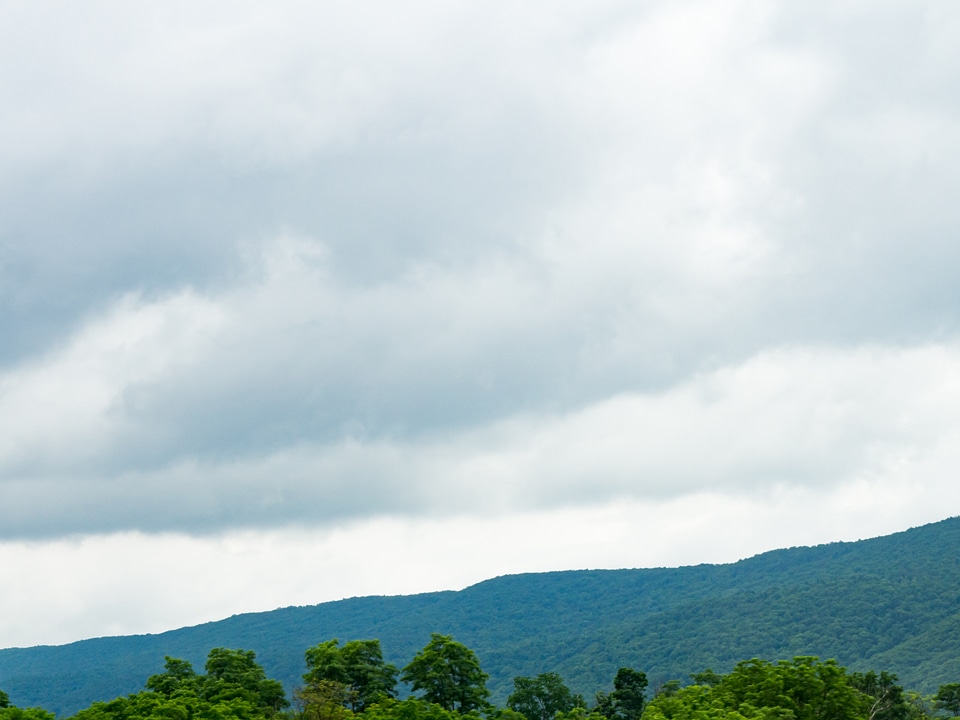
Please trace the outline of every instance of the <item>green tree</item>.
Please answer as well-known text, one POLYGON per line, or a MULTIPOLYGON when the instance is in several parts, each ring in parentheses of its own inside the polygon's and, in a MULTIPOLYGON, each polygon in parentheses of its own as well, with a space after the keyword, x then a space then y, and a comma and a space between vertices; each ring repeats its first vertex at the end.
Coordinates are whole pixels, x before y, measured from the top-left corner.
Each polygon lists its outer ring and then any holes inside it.
POLYGON ((934 707, 939 710, 944 710, 954 716, 960 715, 960 683, 951 683, 949 684, 941 685, 934 697, 934 707))
POLYGON ((692 673, 690 676, 695 685, 703 685, 712 687, 720 683, 722 679, 721 675, 715 672, 710 668, 707 669, 699 673, 692 673))
MULTIPOLYGON (((205 675, 197 675, 188 661, 165 657, 165 671, 148 678, 145 691, 106 702, 98 702, 76 714, 73 720, 273 720, 287 703, 282 686, 278 681, 267 678, 263 669, 255 660, 255 654, 251 651, 214 648, 208 656, 205 675)), ((0 720, 55 720, 38 715, 4 718, 0 720)))
POLYGON ((908 708, 908 720, 928 720, 934 716, 935 711, 933 705, 933 696, 926 696, 916 691, 906 691, 905 696, 905 702, 908 708))
POLYGON ((215 648, 210 651, 205 667, 206 675, 201 679, 200 688, 202 697, 213 702, 230 700, 236 698, 248 701, 255 705, 274 712, 283 709, 289 705, 282 685, 279 681, 267 678, 264 670, 255 660, 255 651, 215 648))
POLYGON ((715 689, 704 685, 693 685, 685 688, 679 688, 667 693, 658 692, 646 707, 643 716, 644 720, 754 720, 792 720, 788 715, 784 716, 768 712, 757 712, 748 707, 734 708, 725 706, 715 695, 715 689))
POLYGON ((413 690, 422 692, 422 699, 446 709, 464 714, 486 707, 489 693, 486 687, 487 674, 482 671, 479 661, 473 651, 449 636, 433 633, 430 641, 403 669, 401 679, 411 684, 413 690))
POLYGON ((0 689, 0 720, 55 720, 55 715, 41 708, 20 708, 12 705, 8 694, 0 689))
POLYGON ((906 720, 910 714, 910 708, 905 699, 903 688, 897 684, 898 679, 896 675, 883 671, 878 675, 873 671, 865 673, 849 673, 849 683, 863 694, 866 713, 868 720, 906 720))
POLYGON ((453 711, 444 709, 438 705, 419 699, 411 697, 400 702, 390 697, 373 705, 363 713, 362 720, 461 720, 461 715, 453 711))
POLYGON ((534 678, 520 676, 514 679, 514 691, 508 698, 507 707, 522 714, 529 720, 552 720, 558 712, 567 712, 575 708, 574 696, 564 683, 560 675, 554 672, 542 673, 534 678))
POLYGON ((520 713, 507 707, 502 708, 497 708, 489 712, 487 716, 489 720, 526 720, 526 717, 520 713))
POLYGON ((614 681, 614 691, 610 694, 612 715, 608 716, 614 720, 638 720, 643 712, 646 699, 645 693, 648 685, 648 680, 645 673, 631 668, 622 667, 618 669, 614 681))
POLYGON ((354 695, 344 683, 331 680, 318 680, 308 685, 294 690, 294 705, 301 720, 347 720, 355 715, 348 707, 354 702, 354 695))
POLYGON ((240 698, 211 702, 185 692, 170 698, 159 693, 147 691, 106 702, 97 702, 76 714, 73 720, 263 720, 267 717, 265 709, 240 698))
POLYGON ((340 647, 337 638, 314 646, 306 651, 305 658, 308 671, 302 678, 308 688, 321 682, 342 684, 346 690, 344 697, 345 706, 356 712, 361 712, 374 703, 396 696, 396 679, 398 672, 396 667, 384 661, 379 640, 353 640, 340 647))
POLYGON ((595 710, 592 711, 582 706, 577 706, 566 712, 561 711, 557 713, 554 720, 604 720, 604 716, 595 710))
POLYGON ((194 670, 191 663, 185 660, 165 656, 165 672, 150 676, 146 683, 146 689, 165 695, 169 697, 179 692, 196 692, 198 676, 194 670))
POLYGON ((710 691, 711 698, 728 708, 740 710, 743 706, 783 711, 796 720, 862 720, 866 717, 862 694, 850 684, 845 669, 832 660, 822 662, 814 657, 797 657, 790 661, 779 661, 776 665, 756 659, 741 662, 710 691))
POLYGON ((0 709, 0 720, 55 720, 55 714, 38 707, 30 708, 22 708, 11 706, 0 709))
POLYGON ((655 692, 655 696, 666 697, 674 696, 681 688, 681 682, 677 679, 670 679, 672 680, 667 680, 661 683, 655 692))

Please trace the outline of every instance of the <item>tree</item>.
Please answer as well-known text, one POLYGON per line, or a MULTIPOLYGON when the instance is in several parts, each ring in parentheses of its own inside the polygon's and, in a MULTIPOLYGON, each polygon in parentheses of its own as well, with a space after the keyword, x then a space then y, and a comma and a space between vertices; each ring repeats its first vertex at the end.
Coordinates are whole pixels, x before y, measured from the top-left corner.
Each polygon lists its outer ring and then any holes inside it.
POLYGON ((604 720, 604 716, 595 710, 589 710, 585 707, 581 706, 577 706, 566 712, 558 712, 555 717, 555 720, 604 720))
POLYGON ((55 714, 38 707, 30 708, 20 708, 12 705, 8 695, 5 691, 0 690, 0 720, 55 720, 55 714))
POLYGON ((677 688, 669 693, 658 692, 646 707, 644 715, 645 720, 748 720, 792 720, 792 716, 787 713, 765 711, 753 712, 751 708, 743 707, 744 713, 740 713, 740 708, 729 708, 714 698, 715 689, 705 685, 693 685, 683 688, 677 688))
POLYGON ((168 696, 172 696, 178 692, 188 691, 195 692, 197 685, 197 675, 193 668, 191 663, 185 660, 165 656, 165 672, 150 676, 145 685, 148 690, 168 696))
POLYGON ((934 697, 934 708, 946 711, 950 713, 954 716, 960 715, 960 683, 952 683, 941 685, 934 697))
MULTIPOLYGON (((188 661, 165 657, 165 672, 148 677, 145 691, 105 702, 98 702, 77 713, 72 720, 275 720, 287 703, 282 686, 278 681, 267 678, 263 669, 255 660, 255 654, 251 651, 216 648, 210 651, 205 668, 206 675, 197 675, 188 661)), ((52 715, 34 714, 7 718, 0 715, 0 720, 55 720, 52 715)))
POLYGON ((268 679, 263 668, 255 660, 256 654, 252 651, 215 648, 210 651, 205 667, 206 675, 202 680, 200 685, 202 697, 210 701, 221 701, 239 698, 271 711, 279 711, 289 705, 282 684, 276 680, 268 679))
POLYGON ((620 720, 638 720, 642 714, 645 703, 645 693, 648 683, 645 672, 623 667, 619 669, 614 680, 614 690, 612 694, 614 709, 614 717, 620 720))
POLYGON ((781 661, 775 664, 755 659, 739 663, 732 672, 720 678, 710 677, 710 683, 696 684, 667 693, 660 692, 648 703, 643 716, 644 720, 819 720, 867 720, 867 708, 864 702, 865 695, 854 687, 845 669, 832 660, 822 662, 812 657, 797 657, 790 661, 781 661))
POLYGON ((346 684, 331 680, 320 680, 311 683, 305 687, 294 689, 294 704, 298 712, 298 716, 303 720, 346 720, 354 716, 349 707, 355 701, 355 696, 348 688, 346 684))
POLYGON ((532 678, 522 676, 514 678, 514 691, 507 700, 507 707, 520 713, 530 720, 552 720, 558 712, 568 712, 576 706, 573 694, 564 683, 560 675, 554 672, 547 672, 532 678))
POLYGON ((908 720, 929 720, 934 717, 933 696, 926 696, 916 691, 906 691, 904 700, 908 710, 908 720))
POLYGON ((421 691, 423 700, 463 714, 487 707, 489 692, 486 687, 487 674, 482 671, 478 660, 473 651, 449 636, 433 633, 430 641, 403 670, 402 680, 411 684, 414 691, 421 691))
POLYGON ((0 708, 0 720, 55 720, 55 714, 38 707, 28 708, 10 707, 0 708))
POLYGON ((690 677, 696 685, 714 686, 720 683, 722 676, 714 671, 710 668, 707 669, 699 673, 692 673, 690 677))
POLYGON ((342 684, 345 689, 345 706, 356 712, 362 712, 371 705, 384 699, 396 696, 396 678, 398 671, 395 666, 384 662, 379 640, 353 640, 340 647, 338 638, 314 646, 306 651, 305 659, 309 671, 302 677, 308 688, 321 682, 342 684))
POLYGON ((768 708, 786 712, 796 720, 818 720, 822 718, 833 720, 861 720, 865 715, 861 693, 851 685, 845 669, 832 660, 822 662, 814 657, 797 657, 790 661, 779 661, 776 665, 755 659, 738 663, 732 672, 724 677, 718 685, 709 689, 711 698, 732 709, 748 706, 761 709, 768 708))
POLYGON ((362 720, 460 720, 461 716, 454 711, 446 710, 439 706, 416 698, 411 697, 401 701, 390 698, 373 705, 363 714, 362 720))
POLYGON ((864 705, 868 720, 906 720, 910 714, 910 709, 904 696, 903 688, 897 684, 897 675, 882 671, 878 676, 873 670, 866 673, 850 673, 849 678, 849 683, 864 695, 864 705))

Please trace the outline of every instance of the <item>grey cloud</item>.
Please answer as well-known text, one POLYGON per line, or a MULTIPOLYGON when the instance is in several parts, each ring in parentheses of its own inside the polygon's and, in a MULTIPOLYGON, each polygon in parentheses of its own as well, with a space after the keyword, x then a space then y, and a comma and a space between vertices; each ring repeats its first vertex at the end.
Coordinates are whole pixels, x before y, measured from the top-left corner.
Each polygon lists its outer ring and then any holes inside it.
MULTIPOLYGON (((357 514, 577 501, 601 485, 603 495, 689 491, 744 476, 804 484, 826 471, 845 478, 869 464, 858 439, 829 444, 821 465, 807 463, 777 440, 770 459, 688 467, 673 435, 661 455, 642 444, 608 467, 588 448, 583 455, 607 473, 571 472, 517 452, 484 454, 464 439, 530 417, 543 427, 624 397, 656 398, 781 348, 887 346, 954 342, 958 320, 957 102, 954 94, 960 14, 948 4, 794 8, 743 1, 720 9, 707 3, 529 7, 359 4, 349 9, 291 3, 266 11, 175 5, 144 20, 108 2, 52 29, 48 55, 21 40, 48 20, 41 11, 22 9, 7 27, 1 65, 26 71, 0 71, 0 90, 16 100, 0 141, 0 422, 11 431, 0 451, 7 535, 130 528, 199 530, 300 518, 326 522, 357 514), (477 502, 466 469, 475 460, 513 476, 494 499, 477 502), (376 458, 384 447, 399 452, 397 465, 335 464, 351 441, 376 458), (430 456, 451 453, 447 486, 430 456), (65 504, 40 509, 52 494, 65 504), (360 502, 358 487, 379 502, 360 502)), ((681 403, 664 406, 667 425, 686 411, 681 403)), ((727 436, 707 422, 700 441, 727 436)))

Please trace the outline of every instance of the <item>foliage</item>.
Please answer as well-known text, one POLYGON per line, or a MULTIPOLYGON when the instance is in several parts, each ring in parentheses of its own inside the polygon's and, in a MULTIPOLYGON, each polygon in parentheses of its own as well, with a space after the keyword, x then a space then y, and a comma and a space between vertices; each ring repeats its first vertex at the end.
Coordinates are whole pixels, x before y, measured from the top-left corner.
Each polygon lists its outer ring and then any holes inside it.
POLYGON ((508 708, 520 713, 528 720, 552 720, 557 713, 566 713, 573 709, 577 703, 569 688, 565 685, 560 675, 554 672, 540 673, 534 678, 519 676, 514 679, 514 691, 507 700, 508 708))
POLYGON ((590 710, 581 706, 577 706, 566 712, 558 712, 553 720, 604 720, 604 716, 595 710, 590 710))
POLYGON ((822 662, 812 657, 797 657, 792 660, 773 663, 755 659, 738 663, 732 672, 718 679, 714 674, 709 675, 710 684, 694 685, 654 697, 644 713, 642 720, 736 720, 757 718, 765 720, 867 720, 869 706, 845 669, 832 660, 822 662))
POLYGON ((389 698, 373 705, 363 713, 363 720, 464 720, 459 713, 444 708, 436 704, 412 697, 401 701, 389 698))
MULTIPOLYGON (((215 648, 209 652, 204 675, 197 675, 189 662, 177 658, 165 657, 165 672, 148 677, 144 691, 106 702, 97 702, 77 713, 73 720, 268 720, 275 717, 280 710, 288 705, 282 686, 278 681, 267 678, 264 670, 256 661, 254 651, 215 648)), ((53 720, 39 717, 21 720, 53 720)))
POLYGON ((55 720, 55 715, 41 708, 22 708, 7 706, 0 709, 0 720, 55 720))
POLYGON ((353 640, 340 647, 338 638, 319 644, 307 650, 305 656, 308 672, 302 676, 310 695, 310 688, 326 682, 328 691, 332 682, 343 686, 342 704, 355 712, 361 712, 374 703, 396 696, 396 678, 398 671, 394 665, 384 662, 379 640, 353 640))
POLYGON ((904 694, 905 703, 908 709, 908 716, 909 720, 927 720, 933 717, 935 710, 933 704, 933 697, 924 695, 916 691, 906 691, 904 694))
POLYGON ((41 708, 21 708, 13 706, 10 701, 9 695, 0 689, 0 720, 54 720, 55 715, 41 708))
MULTIPOLYGON (((355 678, 393 678, 374 640, 340 646, 336 640, 315 645, 306 652, 308 684, 295 693, 293 710, 280 714, 286 702, 278 682, 267 677, 252 651, 215 648, 209 652, 204 675, 198 675, 189 662, 166 656, 164 672, 150 676, 143 691, 106 702, 96 702, 76 714, 72 720, 461 720, 465 717, 480 720, 479 709, 491 720, 935 720, 931 707, 954 712, 960 699, 960 683, 942 685, 936 696, 927 698, 915 692, 905 692, 890 672, 849 672, 835 661, 805 655, 773 663, 758 659, 738 662, 725 676, 710 670, 690 675, 695 684, 683 688, 678 681, 663 682, 651 701, 646 702, 647 674, 624 666, 617 671, 611 693, 598 693, 598 706, 589 711, 555 671, 531 677, 517 676, 506 708, 495 708, 486 702, 485 676, 473 651, 451 637, 434 633, 430 641, 403 670, 404 678, 424 695, 400 700, 384 692, 361 709, 356 697, 365 686, 355 678), (352 667, 365 669, 355 676, 347 670, 352 667)), ((53 714, 39 708, 13 708, 6 694, 0 695, 0 720, 56 720, 53 714)))
POLYGON ((733 564, 638 570, 557 572, 499 577, 459 591, 396 597, 368 597, 253 614, 156 635, 88 640, 66 646, 0 650, 0 685, 19 706, 40 705, 65 718, 95 701, 136 692, 146 677, 162 672, 164 655, 189 660, 200 673, 210 647, 253 648, 269 676, 283 682, 288 691, 302 682, 304 649, 326 638, 380 638, 385 661, 403 667, 434 631, 455 636, 482 657, 492 701, 502 705, 512 690, 515 675, 532 677, 546 668, 560 673, 570 690, 592 698, 598 689, 609 694, 617 668, 627 666, 644 670, 654 686, 669 678, 687 678, 702 667, 726 674, 743 658, 832 657, 855 672, 884 669, 897 674, 902 685, 928 696, 960 676, 960 517, 894 535, 862 541, 774 551, 733 564))
POLYGON ((480 664, 474 652, 448 635, 432 633, 430 641, 403 670, 402 679, 411 684, 413 691, 422 691, 422 699, 448 710, 454 710, 462 714, 486 708, 489 694, 485 684, 488 675, 481 670, 480 664))
POLYGON ((739 710, 744 707, 782 710, 796 720, 817 720, 824 717, 833 720, 862 720, 865 716, 862 695, 850 682, 845 669, 832 660, 822 662, 813 657, 798 657, 790 661, 780 661, 775 664, 755 659, 738 663, 735 669, 710 690, 712 697, 721 701, 725 707, 739 710))
POLYGON ((685 688, 679 688, 674 692, 657 694, 647 706, 643 716, 644 720, 741 720, 758 717, 771 720, 776 718, 775 714, 761 715, 748 707, 743 708, 744 714, 738 709, 732 708, 713 696, 714 689, 706 686, 693 685, 685 688))
POLYGON ((150 676, 145 685, 146 689, 169 697, 181 692, 197 692, 198 677, 189 661, 165 656, 165 671, 160 674, 150 676))
POLYGON ((692 673, 690 676, 694 684, 699 685, 715 686, 721 682, 722 676, 715 672, 710 667, 705 670, 697 673, 692 673))
POLYGON ((941 685, 934 697, 934 704, 937 709, 946 711, 950 713, 954 716, 960 715, 960 683, 948 683, 950 684, 941 685))
POLYGON ((348 707, 355 701, 355 693, 352 693, 346 684, 331 680, 318 680, 304 687, 295 689, 293 694, 296 717, 300 720, 347 720, 355 715, 348 707))
POLYGON ((620 667, 614 679, 614 691, 608 694, 599 691, 596 696, 597 704, 597 711, 609 720, 638 720, 642 714, 645 703, 645 694, 648 681, 645 673, 631 668, 620 667))
POLYGON ((850 684, 863 694, 868 720, 907 720, 910 715, 910 708, 907 704, 903 689, 897 684, 898 680, 896 675, 883 671, 879 675, 873 671, 865 673, 852 673, 849 677, 850 684))
POLYGON ((96 703, 74 716, 74 720, 190 720, 194 718, 205 720, 261 720, 265 717, 262 710, 254 705, 240 698, 211 702, 194 695, 185 694, 169 697, 153 692, 147 691, 106 702, 96 703))
POLYGON ((256 656, 255 652, 250 650, 232 650, 224 648, 214 648, 209 654, 205 668, 206 674, 199 682, 200 693, 204 698, 214 702, 236 699, 242 699, 266 710, 277 711, 289 706, 283 687, 279 681, 267 678, 265 671, 255 660, 256 656))

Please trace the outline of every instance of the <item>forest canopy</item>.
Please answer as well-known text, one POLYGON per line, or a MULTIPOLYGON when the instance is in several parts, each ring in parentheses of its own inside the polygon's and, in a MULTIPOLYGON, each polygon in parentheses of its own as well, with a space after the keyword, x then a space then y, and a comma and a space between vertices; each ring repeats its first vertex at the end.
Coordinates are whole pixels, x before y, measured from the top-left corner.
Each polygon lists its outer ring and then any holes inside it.
MULTIPOLYGON (((163 672, 148 677, 142 691, 105 702, 97 702, 73 715, 70 720, 461 720, 468 719, 509 720, 929 720, 960 715, 960 682, 944 684, 930 697, 900 687, 897 676, 885 671, 851 672, 834 661, 802 656, 773 662, 753 658, 739 663, 726 675, 707 668, 684 679, 673 679, 651 685, 644 670, 622 666, 611 681, 612 688, 598 689, 590 700, 572 692, 557 672, 548 670, 533 677, 518 676, 504 708, 490 703, 485 674, 476 653, 450 636, 434 633, 428 642, 402 669, 384 661, 379 640, 326 641, 305 650, 305 673, 290 702, 280 681, 269 678, 251 650, 213 648, 201 674, 187 661, 166 656, 163 672)), ((55 720, 55 715, 41 708, 19 708, 0 690, 0 720, 55 720)))

